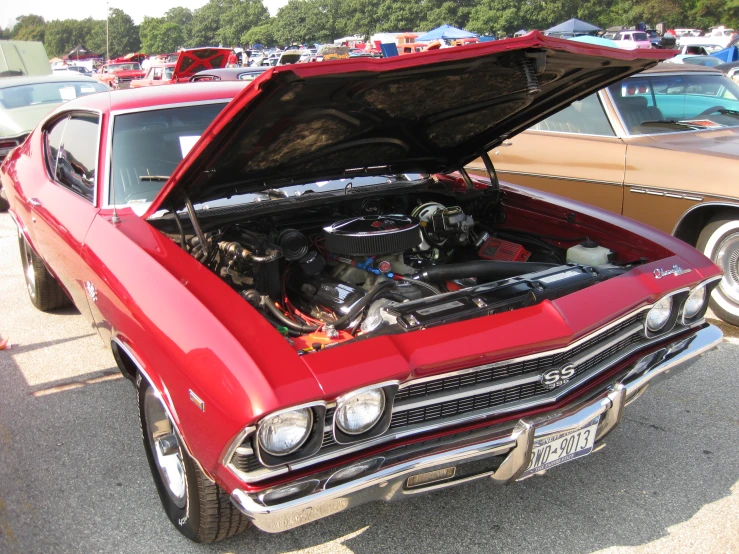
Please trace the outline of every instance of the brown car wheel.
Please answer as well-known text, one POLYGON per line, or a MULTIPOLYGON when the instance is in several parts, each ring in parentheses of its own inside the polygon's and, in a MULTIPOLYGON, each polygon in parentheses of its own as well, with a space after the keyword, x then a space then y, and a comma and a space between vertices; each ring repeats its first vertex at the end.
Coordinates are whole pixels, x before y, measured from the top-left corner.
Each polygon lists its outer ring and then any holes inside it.
POLYGON ((230 500, 230 496, 216 484, 207 478, 196 462, 190 457, 159 396, 147 381, 142 379, 138 391, 139 413, 145 451, 160 499, 168 518, 181 533, 195 542, 208 543, 224 540, 242 532, 248 527, 249 521, 230 500))
POLYGON ((739 325, 739 220, 731 219, 715 218, 703 229, 695 247, 702 252, 724 271, 724 275, 718 286, 713 291, 710 302, 710 307, 716 315, 725 321, 733 325, 739 325))
POLYGON ((71 302, 65 292, 46 267, 43 261, 33 250, 25 238, 19 231, 19 245, 25 279, 29 296, 33 305, 41 311, 49 311, 70 305, 71 302))

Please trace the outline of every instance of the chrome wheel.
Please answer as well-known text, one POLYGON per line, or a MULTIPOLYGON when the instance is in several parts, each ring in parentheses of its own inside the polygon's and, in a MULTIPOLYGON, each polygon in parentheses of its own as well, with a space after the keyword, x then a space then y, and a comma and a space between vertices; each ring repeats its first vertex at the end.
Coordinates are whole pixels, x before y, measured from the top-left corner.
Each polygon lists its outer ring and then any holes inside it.
POLYGON ((715 262, 724 272, 723 278, 719 286, 722 292, 733 302, 739 303, 739 234, 732 234, 722 240, 716 251, 715 262))
POLYGON ((152 388, 148 388, 145 393, 144 401, 145 427, 144 432, 151 448, 155 464, 162 482, 172 502, 179 508, 184 508, 187 502, 187 488, 185 468, 182 454, 174 427, 161 402, 157 397, 152 388))

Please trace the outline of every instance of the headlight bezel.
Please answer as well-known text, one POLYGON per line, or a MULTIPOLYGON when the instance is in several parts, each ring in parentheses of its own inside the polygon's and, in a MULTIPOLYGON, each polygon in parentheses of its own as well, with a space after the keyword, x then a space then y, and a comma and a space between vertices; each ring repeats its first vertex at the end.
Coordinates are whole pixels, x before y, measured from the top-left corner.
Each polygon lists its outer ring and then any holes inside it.
POLYGON ((260 419, 253 435, 253 449, 260 463, 267 467, 277 467, 303 459, 313 455, 318 452, 322 444, 325 424, 326 402, 319 401, 293 406, 267 414, 260 419), (266 422, 275 417, 302 409, 310 409, 312 413, 312 423, 307 438, 295 450, 284 455, 278 455, 268 452, 261 442, 260 438, 262 429, 266 422))
POLYGON ((372 385, 353 390, 348 392, 337 399, 332 419, 332 428, 334 439, 338 444, 345 444, 365 440, 379 436, 385 433, 389 427, 392 416, 392 409, 394 401, 399 385, 399 381, 391 381, 372 385), (343 431, 338 423, 337 415, 342 402, 355 396, 373 390, 381 390, 384 395, 384 403, 382 414, 375 424, 366 431, 355 434, 350 434, 343 431))
POLYGON ((682 313, 683 306, 688 294, 691 289, 686 287, 668 293, 663 295, 648 308, 644 320, 644 333, 647 338, 652 338, 664 335, 674 329, 679 320, 682 313), (670 297, 672 304, 670 314, 662 327, 655 331, 651 330, 648 325, 648 316, 650 311, 656 306, 658 302, 670 297))

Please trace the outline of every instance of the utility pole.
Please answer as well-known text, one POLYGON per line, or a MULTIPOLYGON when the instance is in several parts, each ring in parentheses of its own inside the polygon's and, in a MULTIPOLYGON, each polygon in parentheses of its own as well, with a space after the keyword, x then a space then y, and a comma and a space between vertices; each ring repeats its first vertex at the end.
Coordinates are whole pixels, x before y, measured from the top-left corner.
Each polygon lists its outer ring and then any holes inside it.
POLYGON ((106 63, 109 62, 110 58, 109 53, 109 1, 106 1, 106 63))

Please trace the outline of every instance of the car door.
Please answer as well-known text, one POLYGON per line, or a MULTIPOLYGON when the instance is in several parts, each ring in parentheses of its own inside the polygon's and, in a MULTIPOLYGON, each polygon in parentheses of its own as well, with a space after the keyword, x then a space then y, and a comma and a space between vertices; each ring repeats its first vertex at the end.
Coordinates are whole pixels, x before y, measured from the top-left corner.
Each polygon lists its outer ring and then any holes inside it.
POLYGON ((85 277, 89 272, 81 260, 82 244, 97 212, 96 201, 97 172, 100 137, 100 115, 92 112, 72 112, 53 122, 53 126, 45 135, 47 163, 47 178, 31 201, 35 242, 38 252, 69 294, 77 307, 91 320, 91 315, 87 301, 88 292, 85 277), (57 148, 53 141, 61 138, 57 148))
MULTIPOLYGON (((518 136, 504 142, 489 154, 501 180, 557 194, 595 205, 620 214, 622 209, 626 145, 615 134, 597 94, 593 94, 544 120, 518 136)), ((475 161, 469 168, 475 167, 475 161)))

